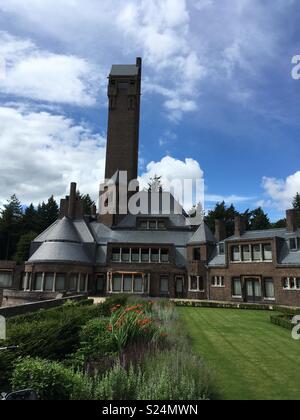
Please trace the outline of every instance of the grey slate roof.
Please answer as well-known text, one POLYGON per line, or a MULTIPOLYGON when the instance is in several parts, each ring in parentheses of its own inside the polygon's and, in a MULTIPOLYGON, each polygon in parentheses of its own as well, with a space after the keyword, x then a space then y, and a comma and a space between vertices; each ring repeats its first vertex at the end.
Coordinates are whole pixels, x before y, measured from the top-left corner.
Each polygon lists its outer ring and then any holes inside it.
POLYGON ((265 239, 277 237, 284 238, 296 237, 294 236, 300 237, 300 229, 299 229, 294 233, 289 233, 286 228, 281 228, 283 229, 272 229, 257 231, 248 231, 239 237, 240 236, 233 236, 226 239, 226 241, 241 240, 246 240, 265 239))
POLYGON ((47 241, 58 241, 71 242, 80 243, 80 238, 76 230, 72 221, 66 217, 64 217, 64 218, 58 221, 58 222, 49 233, 47 237, 47 241))
POLYGON ((216 243, 216 240, 214 236, 208 226, 203 222, 199 227, 192 237, 189 242, 189 244, 193 244, 209 242, 216 243))
POLYGON ((210 260, 208 264, 209 267, 222 267, 226 265, 226 258, 225 254, 221 255, 218 250, 218 246, 216 246, 214 250, 210 260))
POLYGON ((139 73, 140 68, 135 65, 113 65, 110 74, 112 76, 137 76, 139 73))
POLYGON ((92 262, 88 257, 84 251, 82 245, 78 243, 58 242, 44 242, 33 255, 29 260, 29 262, 77 262, 87 264, 91 264, 92 262))

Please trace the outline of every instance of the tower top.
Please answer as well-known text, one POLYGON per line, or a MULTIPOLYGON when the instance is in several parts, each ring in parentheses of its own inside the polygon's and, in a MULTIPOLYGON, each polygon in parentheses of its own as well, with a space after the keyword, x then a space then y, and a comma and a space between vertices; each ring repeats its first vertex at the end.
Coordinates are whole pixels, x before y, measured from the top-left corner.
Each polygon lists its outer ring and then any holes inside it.
POLYGON ((141 71, 142 65, 142 60, 139 56, 136 60, 136 64, 134 65, 113 65, 110 73, 110 77, 135 77, 139 76, 141 71))

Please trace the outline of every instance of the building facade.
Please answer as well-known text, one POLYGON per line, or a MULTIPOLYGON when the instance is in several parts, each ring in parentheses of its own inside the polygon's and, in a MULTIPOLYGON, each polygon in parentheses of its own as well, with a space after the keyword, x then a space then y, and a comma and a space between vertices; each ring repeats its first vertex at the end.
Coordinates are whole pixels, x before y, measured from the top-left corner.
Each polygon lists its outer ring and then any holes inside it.
POLYGON ((276 304, 281 305, 300 306, 300 239, 299 218, 295 210, 287 211, 287 227, 283 229, 247 232, 243 221, 239 216, 235 219, 235 235, 226 239, 224 222, 217 220, 214 235, 203 221, 197 225, 170 193, 159 191, 138 191, 130 193, 125 204, 127 211, 120 211, 122 199, 121 194, 121 173, 126 172, 126 187, 137 179, 142 61, 138 58, 135 65, 113 65, 109 78, 108 92, 109 104, 108 132, 106 166, 106 181, 101 185, 99 213, 94 206, 89 216, 84 214, 82 201, 76 196, 76 183, 71 184, 70 194, 61 201, 59 219, 32 242, 30 259, 22 266, 16 266, 9 263, 0 263, 0 288, 18 290, 20 299, 40 299, 60 294, 69 295, 86 293, 104 296, 116 293, 134 294, 143 296, 276 304), (111 193, 108 180, 113 180, 117 209, 112 214, 101 211, 111 193), (131 197, 137 203, 151 203, 134 214, 128 211, 128 201, 131 197), (153 212, 153 201, 157 209, 153 212))

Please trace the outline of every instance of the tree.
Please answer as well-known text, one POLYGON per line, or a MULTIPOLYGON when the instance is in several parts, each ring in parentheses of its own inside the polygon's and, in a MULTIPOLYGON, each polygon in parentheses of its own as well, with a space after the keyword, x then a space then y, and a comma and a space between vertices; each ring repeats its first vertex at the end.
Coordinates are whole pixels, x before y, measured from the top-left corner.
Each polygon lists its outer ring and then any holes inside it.
POLYGON ((300 211, 300 194, 298 193, 297 193, 293 200, 293 208, 299 211, 300 211))
POLYGON ((234 233, 234 221, 235 217, 238 213, 232 203, 231 207, 227 207, 224 201, 221 203, 217 203, 214 209, 208 212, 207 216, 205 217, 205 221, 209 228, 214 232, 215 230, 215 220, 223 220, 225 223, 227 236, 232 236, 234 233))
POLYGON ((250 222, 250 230, 262 230, 269 229, 271 228, 271 224, 270 220, 268 216, 263 210, 261 207, 260 207, 250 212, 249 224, 250 222))
POLYGON ((37 211, 32 203, 25 209, 22 220, 22 230, 24 234, 32 231, 33 232, 39 232, 38 217, 37 211))
POLYGON ((0 259, 9 260, 14 254, 16 250, 16 247, 22 227, 22 221, 23 213, 21 204, 16 195, 13 195, 3 207, 0 214, 0 230, 1 236, 0 259))
POLYGON ((47 229, 50 226, 57 220, 59 213, 59 209, 57 204, 53 196, 52 196, 48 199, 48 203, 43 202, 42 204, 38 206, 37 212, 38 226, 38 233, 40 233, 47 229))
POLYGON ((19 264, 23 262, 28 260, 30 251, 30 247, 31 243, 37 236, 38 235, 34 232, 30 232, 21 236, 17 245, 16 253, 14 257, 14 260, 19 264))
POLYGON ((149 182, 148 185, 148 191, 151 192, 161 192, 163 191, 163 187, 161 181, 162 177, 155 174, 154 177, 151 177, 149 182))
POLYGON ((92 199, 89 194, 83 195, 81 195, 79 191, 77 193, 77 197, 83 200, 84 210, 84 214, 86 215, 90 215, 91 213, 91 207, 96 204, 95 203, 92 199))
POLYGON ((277 229, 284 228, 286 227, 286 223, 287 223, 286 219, 282 219, 280 220, 279 220, 276 222, 272 224, 272 228, 277 229))

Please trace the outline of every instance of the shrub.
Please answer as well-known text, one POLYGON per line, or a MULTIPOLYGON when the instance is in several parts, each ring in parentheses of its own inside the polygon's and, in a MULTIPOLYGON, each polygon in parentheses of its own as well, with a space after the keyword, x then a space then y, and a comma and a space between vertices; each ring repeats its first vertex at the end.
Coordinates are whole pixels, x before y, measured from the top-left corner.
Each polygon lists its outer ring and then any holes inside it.
POLYGON ((270 317, 271 321, 273 324, 289 330, 292 330, 294 326, 292 323, 292 316, 289 317, 288 315, 279 315, 275 316, 272 316, 270 317))
POLYGON ((87 400, 92 398, 92 382, 85 376, 75 372, 70 369, 66 368, 59 363, 46 361, 41 359, 32 359, 28 357, 22 360, 17 363, 12 377, 12 386, 15 391, 22 389, 34 389, 42 400, 87 400))
POLYGON ((216 398, 216 393, 214 387, 211 373, 202 359, 193 354, 176 350, 172 350, 156 353, 145 360, 143 367, 143 372, 142 383, 137 392, 137 400, 203 400, 216 398))
POLYGON ((116 306, 122 307, 126 305, 128 300, 128 295, 119 294, 108 297, 108 298, 102 303, 98 305, 99 315, 101 315, 105 317, 109 317, 111 314, 111 309, 116 306))
POLYGON ((126 346, 134 344, 139 341, 152 342, 159 339, 161 331, 158 325, 145 313, 144 305, 140 304, 133 306, 129 306, 125 308, 119 308, 119 304, 112 309, 112 315, 110 321, 109 327, 118 347, 119 351, 123 350, 126 346))
POLYGON ((136 400, 137 390, 141 385, 141 374, 136 374, 132 366, 130 368, 128 372, 118 363, 105 375, 96 387, 95 392, 95 400, 136 400))

